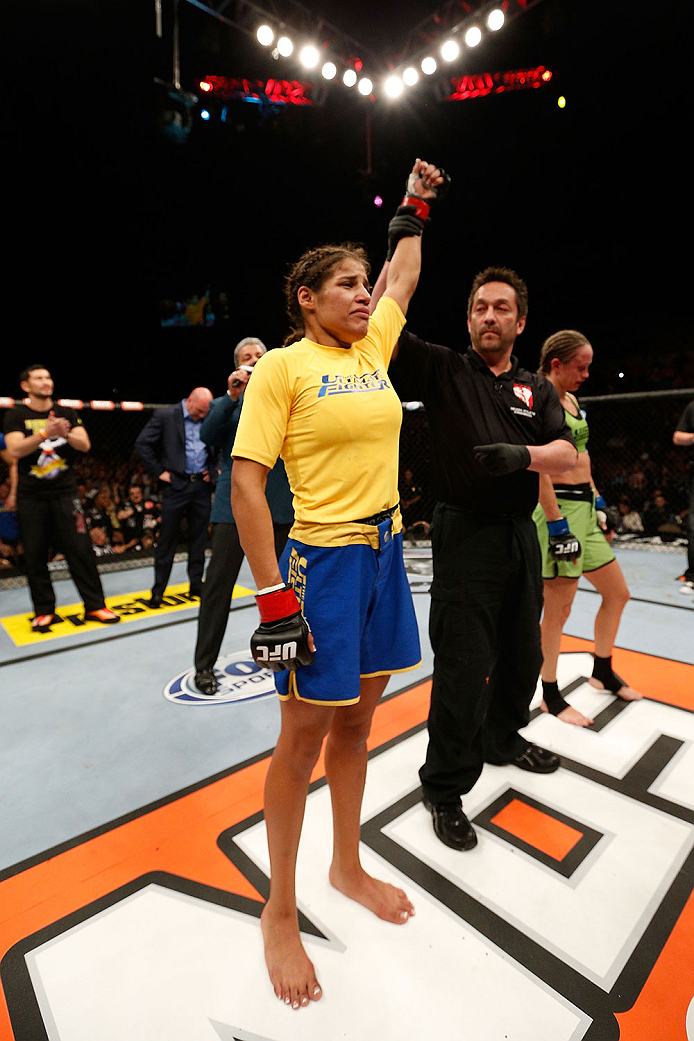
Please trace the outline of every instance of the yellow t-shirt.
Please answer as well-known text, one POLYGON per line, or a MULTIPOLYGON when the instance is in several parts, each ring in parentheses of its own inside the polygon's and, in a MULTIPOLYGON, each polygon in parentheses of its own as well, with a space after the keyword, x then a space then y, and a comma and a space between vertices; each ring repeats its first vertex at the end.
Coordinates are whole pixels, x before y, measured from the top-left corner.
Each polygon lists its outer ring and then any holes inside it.
MULTIPOLYGON (((290 536, 313 546, 332 546, 365 543, 378 547, 378 534, 375 528, 354 521, 394 507, 398 501, 398 458, 402 405, 388 378, 387 367, 406 319, 397 303, 391 297, 382 297, 371 316, 367 335, 348 348, 322 346, 306 338, 283 349, 270 351, 258 361, 246 390, 232 457, 250 459, 270 468, 281 454, 294 498, 295 521, 290 536)), ((394 533, 402 528, 398 510, 392 521, 394 533)))

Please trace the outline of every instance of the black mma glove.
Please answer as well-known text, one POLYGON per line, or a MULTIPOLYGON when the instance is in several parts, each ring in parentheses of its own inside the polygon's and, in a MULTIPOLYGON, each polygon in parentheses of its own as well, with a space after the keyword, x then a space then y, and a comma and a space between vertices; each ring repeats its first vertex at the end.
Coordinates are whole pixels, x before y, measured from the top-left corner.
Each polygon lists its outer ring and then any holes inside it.
POLYGON ((547 522, 549 537, 549 551, 552 558, 558 561, 575 562, 581 554, 581 547, 579 541, 570 531, 568 522, 564 517, 558 520, 547 522))
POLYGON ((429 217, 430 206, 434 202, 443 198, 449 189, 450 183, 450 178, 442 168, 438 169, 444 181, 434 189, 435 196, 426 198, 420 196, 414 192, 414 183, 418 179, 417 175, 410 174, 407 182, 405 196, 388 226, 388 248, 386 259, 391 260, 398 242, 403 237, 421 236, 429 217))
POLYGON ((261 623, 251 638, 251 653, 257 664, 275 671, 294 670, 313 663, 315 654, 310 650, 308 641, 310 628, 301 612, 299 604, 293 589, 286 585, 280 589, 256 595, 256 601, 260 610, 261 623))
POLYGON ((619 520, 619 511, 614 507, 608 507, 602 495, 596 493, 595 500, 596 518, 601 529, 606 535, 616 530, 619 520))
POLYGON ((526 469, 530 465, 531 459, 530 452, 526 446, 501 443, 488 445, 474 446, 473 451, 475 459, 485 472, 493 476, 502 476, 519 470, 526 469))

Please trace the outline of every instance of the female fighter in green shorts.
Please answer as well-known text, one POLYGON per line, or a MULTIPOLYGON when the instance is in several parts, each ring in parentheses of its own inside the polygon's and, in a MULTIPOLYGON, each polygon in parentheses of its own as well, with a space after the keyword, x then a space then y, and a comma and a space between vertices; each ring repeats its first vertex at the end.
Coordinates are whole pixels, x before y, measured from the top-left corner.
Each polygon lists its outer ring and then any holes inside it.
POLYGON ((613 534, 607 530, 603 501, 594 485, 588 451, 588 424, 574 394, 588 376, 594 352, 586 337, 574 330, 564 330, 551 335, 542 346, 538 371, 549 379, 557 390, 579 453, 577 466, 572 471, 550 476, 540 475, 540 501, 534 513, 543 560, 544 610, 541 627, 543 658, 542 672, 543 696, 542 708, 567 723, 588 727, 593 721, 568 704, 558 691, 557 664, 563 627, 569 616, 578 585, 582 573, 601 595, 602 601, 595 620, 594 635, 595 645, 593 674, 589 681, 594 688, 611 692, 626 700, 639 700, 642 696, 614 673, 610 660, 621 615, 630 595, 621 570, 609 544, 613 534), (557 560, 551 551, 552 538, 572 533, 580 544, 580 554, 576 560, 557 560))

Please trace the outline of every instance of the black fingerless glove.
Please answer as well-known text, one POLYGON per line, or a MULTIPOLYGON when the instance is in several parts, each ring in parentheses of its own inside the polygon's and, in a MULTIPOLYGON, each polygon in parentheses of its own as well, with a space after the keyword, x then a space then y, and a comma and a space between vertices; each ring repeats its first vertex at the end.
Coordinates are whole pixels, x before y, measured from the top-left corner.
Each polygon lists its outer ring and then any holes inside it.
POLYGON ((576 562, 581 552, 580 541, 570 532, 568 521, 563 517, 555 521, 547 521, 549 536, 549 551, 552 558, 558 561, 576 562))
POLYGON ((304 665, 311 665, 315 659, 308 642, 310 628, 303 615, 293 589, 285 584, 283 588, 255 596, 262 622, 251 637, 251 653, 257 664, 273 671, 295 670, 304 665))

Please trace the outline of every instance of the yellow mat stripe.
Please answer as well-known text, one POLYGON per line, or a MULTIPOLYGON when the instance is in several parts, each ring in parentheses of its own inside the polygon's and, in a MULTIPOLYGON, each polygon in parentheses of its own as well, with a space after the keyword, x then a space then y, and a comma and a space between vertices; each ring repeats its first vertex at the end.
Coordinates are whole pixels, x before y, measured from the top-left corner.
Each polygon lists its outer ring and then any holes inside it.
MULTIPOLYGON (((103 631, 110 627, 97 622, 85 622, 83 604, 79 603, 58 606, 56 612, 62 620, 54 624, 48 633, 37 633, 30 630, 33 612, 4 617, 0 621, 5 631, 16 646, 23 646, 45 642, 77 633, 98 630, 103 631)), ((165 615, 198 606, 200 598, 189 595, 187 582, 168 586, 160 609, 150 609, 147 604, 152 592, 147 589, 106 598, 106 605, 121 616, 121 622, 117 627, 126 622, 165 615)), ((253 595, 253 590, 236 585, 233 594, 234 598, 253 595)))

